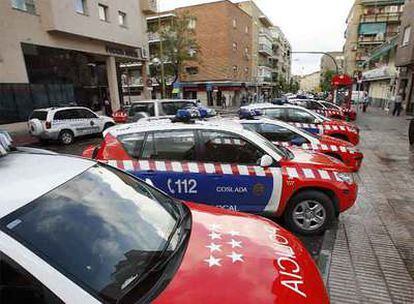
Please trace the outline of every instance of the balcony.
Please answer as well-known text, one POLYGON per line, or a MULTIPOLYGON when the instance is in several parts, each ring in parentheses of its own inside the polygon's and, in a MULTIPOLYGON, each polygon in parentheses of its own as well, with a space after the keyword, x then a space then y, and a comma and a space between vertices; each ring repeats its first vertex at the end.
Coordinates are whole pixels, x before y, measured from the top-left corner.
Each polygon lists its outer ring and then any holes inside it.
POLYGON ((372 5, 377 5, 375 6, 384 5, 395 5, 404 4, 405 2, 405 0, 362 0, 361 3, 363 5, 369 6, 372 5))
POLYGON ((259 53, 266 55, 271 56, 273 55, 273 51, 271 46, 264 44, 259 44, 259 53))
POLYGON ((384 35, 384 34, 371 35, 369 36, 360 35, 358 39, 358 43, 361 45, 376 44, 381 44, 390 39, 398 35, 398 32, 389 32, 384 35))
POLYGON ((148 14, 152 14, 157 13, 157 0, 141 0, 140 3, 141 9, 143 13, 148 14))
POLYGON ((152 43, 159 42, 160 40, 160 35, 158 33, 152 32, 148 32, 147 35, 148 39, 148 43, 152 43))
POLYGON ((396 22, 400 22, 402 13, 381 13, 379 14, 371 14, 363 15, 362 14, 360 23, 377 22, 385 22, 389 23, 396 22))
POLYGON ((272 33, 269 29, 262 27, 259 32, 260 37, 261 36, 264 36, 268 38, 269 40, 273 40, 272 33))

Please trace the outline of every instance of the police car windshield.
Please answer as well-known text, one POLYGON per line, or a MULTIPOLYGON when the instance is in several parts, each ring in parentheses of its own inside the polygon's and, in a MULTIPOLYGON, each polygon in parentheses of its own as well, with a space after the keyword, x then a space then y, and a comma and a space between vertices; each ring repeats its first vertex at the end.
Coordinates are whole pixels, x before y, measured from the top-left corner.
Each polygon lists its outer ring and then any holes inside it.
MULTIPOLYGON (((175 251, 182 240, 180 234, 175 233, 176 225, 182 217, 171 208, 171 199, 163 194, 119 171, 97 165, 8 216, 0 222, 0 228, 24 244, 50 264, 61 272, 69 276, 78 284, 105 303, 116 303, 148 269, 159 263, 163 249, 167 247, 170 252, 175 251)), ((142 296, 151 287, 155 285, 155 281, 142 287, 142 292, 136 293, 142 296)))

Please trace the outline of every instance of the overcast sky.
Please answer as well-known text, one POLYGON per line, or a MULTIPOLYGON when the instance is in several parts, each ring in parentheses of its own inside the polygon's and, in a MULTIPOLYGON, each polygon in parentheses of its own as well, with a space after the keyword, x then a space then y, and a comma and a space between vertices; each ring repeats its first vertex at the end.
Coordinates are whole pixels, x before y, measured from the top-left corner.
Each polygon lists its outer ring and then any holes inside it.
MULTIPOLYGON (((345 21, 354 0, 255 0, 256 3, 262 10, 272 21, 276 25, 280 26, 283 31, 292 45, 293 51, 341 51, 344 41, 345 21)), ((319 70, 320 59, 320 55, 311 55, 293 54, 292 68, 293 74, 307 74, 319 70)), ((217 0, 160 0, 160 6, 161 10, 171 9, 180 6, 184 6, 206 2, 213 2, 217 0)), ((231 2, 241 2, 235 0, 231 2)))

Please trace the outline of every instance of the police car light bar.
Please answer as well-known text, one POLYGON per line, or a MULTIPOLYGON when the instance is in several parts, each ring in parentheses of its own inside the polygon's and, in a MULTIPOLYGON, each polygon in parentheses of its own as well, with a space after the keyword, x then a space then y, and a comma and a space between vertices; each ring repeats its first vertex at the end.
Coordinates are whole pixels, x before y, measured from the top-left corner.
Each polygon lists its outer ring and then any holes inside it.
POLYGON ((262 116, 263 114, 263 113, 260 109, 248 108, 241 108, 239 111, 239 118, 242 119, 253 119, 258 116, 262 116))
POLYGON ((196 119, 202 119, 212 117, 216 115, 216 110, 205 107, 199 106, 201 107, 190 107, 178 110, 175 117, 174 116, 173 122, 188 122, 193 121, 196 119))
POLYGON ((0 157, 6 155, 10 150, 12 146, 12 140, 9 134, 5 131, 0 130, 0 157))

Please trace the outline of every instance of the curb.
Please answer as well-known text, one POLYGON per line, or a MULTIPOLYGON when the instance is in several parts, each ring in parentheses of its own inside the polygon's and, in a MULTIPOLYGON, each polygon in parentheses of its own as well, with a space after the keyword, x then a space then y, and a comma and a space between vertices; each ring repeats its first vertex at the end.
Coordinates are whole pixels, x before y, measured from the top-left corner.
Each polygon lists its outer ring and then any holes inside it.
POLYGON ((316 263, 321 273, 324 282, 326 287, 328 280, 331 264, 331 259, 337 232, 338 228, 338 223, 335 223, 333 227, 325 232, 323 239, 320 253, 316 263))

